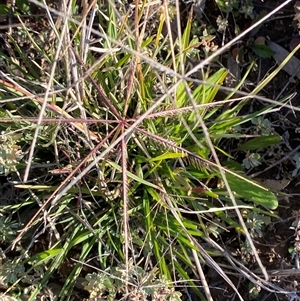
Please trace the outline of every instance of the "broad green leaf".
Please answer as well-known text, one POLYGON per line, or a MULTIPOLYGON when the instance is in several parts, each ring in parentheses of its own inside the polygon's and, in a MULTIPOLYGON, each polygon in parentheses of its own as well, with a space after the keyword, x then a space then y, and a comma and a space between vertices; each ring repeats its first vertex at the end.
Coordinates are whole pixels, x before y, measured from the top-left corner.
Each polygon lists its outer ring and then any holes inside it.
POLYGON ((272 50, 271 50, 269 46, 262 44, 257 44, 252 46, 252 49, 259 57, 264 58, 269 58, 271 57, 276 53, 272 50))
POLYGON ((28 262, 29 264, 33 264, 37 265, 41 264, 45 264, 45 261, 47 261, 51 259, 61 252, 62 249, 60 248, 56 248, 58 249, 47 250, 34 255, 24 262, 28 262))
POLYGON ((190 19, 188 19, 187 24, 185 28, 184 32, 182 36, 182 45, 183 49, 184 49, 188 48, 190 41, 191 28, 192 20, 190 19))
POLYGON ((188 97, 185 84, 184 82, 183 82, 179 84, 176 90, 176 104, 178 108, 183 107, 186 103, 188 101, 188 97))
POLYGON ((206 82, 208 84, 200 85, 198 86, 193 93, 194 99, 195 97, 196 102, 200 104, 209 103, 213 101, 220 87, 220 86, 224 81, 228 73, 228 72, 225 68, 221 68, 207 79, 206 82))
POLYGON ((150 187, 147 187, 145 188, 150 195, 153 199, 154 200, 158 203, 163 207, 167 207, 166 203, 163 201, 161 199, 157 191, 150 187))
POLYGON ((207 190, 203 193, 206 193, 204 194, 215 199, 218 199, 219 195, 218 197, 218 193, 217 195, 216 193, 212 191, 207 190))
POLYGON ((229 184, 233 192, 237 195, 241 197, 270 209, 276 209, 278 206, 278 201, 275 195, 271 192, 264 188, 259 186, 254 182, 252 183, 250 179, 244 178, 239 178, 227 173, 226 177, 229 184))
POLYGON ((160 161, 168 159, 174 159, 186 157, 186 154, 182 153, 166 153, 164 154, 159 156, 151 159, 149 161, 151 162, 160 161))
POLYGON ((269 136, 263 136, 251 139, 246 142, 239 147, 240 150, 245 150, 243 151, 250 150, 255 150, 260 149, 271 146, 271 145, 275 145, 281 142, 281 137, 278 135, 271 135, 269 136))
POLYGON ((16 0, 16 5, 18 8, 19 9, 23 12, 21 13, 25 13, 30 14, 30 6, 27 0, 16 0))
POLYGON ((145 48, 153 41, 154 37, 155 36, 151 36, 149 37, 142 42, 141 47, 144 48, 145 48))
POLYGON ((73 239, 70 243, 70 245, 74 246, 80 243, 85 241, 89 238, 93 236, 94 234, 89 230, 90 231, 86 231, 81 233, 73 239))

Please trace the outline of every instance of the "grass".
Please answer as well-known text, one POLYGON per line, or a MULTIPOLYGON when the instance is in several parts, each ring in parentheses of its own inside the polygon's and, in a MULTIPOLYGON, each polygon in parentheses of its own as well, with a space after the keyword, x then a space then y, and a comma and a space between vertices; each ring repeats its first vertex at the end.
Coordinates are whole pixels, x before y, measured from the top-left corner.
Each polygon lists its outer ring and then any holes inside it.
POLYGON ((225 87, 225 80, 230 76, 220 59, 225 50, 286 5, 288 1, 241 33, 221 48, 215 50, 210 36, 197 36, 193 33, 195 22, 190 12, 185 16, 173 13, 180 10, 177 0, 170 6, 144 1, 132 3, 109 1, 80 6, 74 1, 63 3, 60 13, 38 2, 32 1, 46 16, 34 18, 36 25, 43 28, 41 36, 27 21, 23 14, 33 8, 25 4, 14 13, 20 25, 5 36, 11 47, 8 53, 0 53, 6 70, 1 71, 1 157, 2 173, 7 179, 3 186, 9 193, 7 200, 1 207, 3 256, 1 280, 8 294, 28 296, 28 300, 36 300, 46 293, 51 300, 69 300, 78 293, 82 300, 121 300, 127 298, 131 300, 182 300, 183 296, 195 295, 200 300, 213 300, 206 267, 212 269, 222 277, 242 301, 243 297, 228 275, 229 266, 257 286, 260 282, 266 289, 281 290, 270 282, 253 241, 259 235, 271 218, 276 218, 277 196, 246 175, 246 167, 250 168, 258 166, 260 152, 281 142, 281 137, 274 132, 263 131, 266 126, 264 116, 287 102, 289 94, 276 102, 258 95, 283 67, 278 67, 249 93, 242 91, 248 75, 256 66, 255 58, 249 63, 243 76, 234 88, 225 87), (240 256, 238 260, 226 250, 223 241, 228 235, 239 237, 240 256), (247 107, 256 98, 266 103, 251 114, 247 107), (251 271, 248 258, 253 258, 262 276, 251 271), (236 160, 230 151, 230 146, 236 148, 245 161, 236 160), (227 94, 222 100, 216 100, 222 90, 227 94), (53 282, 59 287, 50 293, 53 282))

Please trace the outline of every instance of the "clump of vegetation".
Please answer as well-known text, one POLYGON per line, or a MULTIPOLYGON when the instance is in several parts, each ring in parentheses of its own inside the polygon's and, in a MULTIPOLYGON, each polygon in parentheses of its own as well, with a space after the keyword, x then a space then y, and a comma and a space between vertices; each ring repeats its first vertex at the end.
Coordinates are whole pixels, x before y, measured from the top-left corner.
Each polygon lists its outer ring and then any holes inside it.
MULTIPOLYGON (((8 195, 0 204, 3 263, 0 269, 1 283, 7 291, 17 291, 33 301, 45 294, 54 300, 84 300, 120 300, 125 297, 134 300, 182 300, 183 296, 195 295, 202 300, 213 300, 209 275, 203 266, 214 270, 242 300, 238 288, 227 275, 229 265, 236 270, 243 266, 243 275, 255 286, 258 281, 249 269, 252 264, 268 277, 254 242, 276 216, 278 201, 275 193, 249 177, 247 171, 261 166, 263 152, 281 143, 282 139, 264 116, 284 103, 288 97, 283 97, 276 102, 263 97, 256 110, 248 108, 283 67, 279 65, 249 93, 244 89, 250 73, 257 71, 257 60, 273 54, 268 47, 248 48, 240 78, 233 77, 233 68, 241 68, 237 58, 223 53, 233 42, 222 46, 222 34, 235 33, 236 41, 250 31, 240 32, 231 27, 230 18, 248 18, 259 27, 261 20, 255 18, 252 1, 228 1, 211 1, 208 12, 218 11, 216 23, 207 21, 193 14, 193 4, 184 2, 108 1, 93 2, 89 5, 72 1, 54 9, 37 3, 22 3, 14 12, 13 26, 8 25, 5 37, 6 48, 0 53, 3 63, 0 71, 1 127, 1 174, 4 180, 1 188, 8 195), (237 260, 226 247, 233 241, 232 248, 240 255, 237 260), (230 68, 223 62, 229 58, 233 59, 230 68), (29 15, 34 10, 42 13, 38 17, 29 15)), ((276 289, 266 278, 264 285, 276 289)))

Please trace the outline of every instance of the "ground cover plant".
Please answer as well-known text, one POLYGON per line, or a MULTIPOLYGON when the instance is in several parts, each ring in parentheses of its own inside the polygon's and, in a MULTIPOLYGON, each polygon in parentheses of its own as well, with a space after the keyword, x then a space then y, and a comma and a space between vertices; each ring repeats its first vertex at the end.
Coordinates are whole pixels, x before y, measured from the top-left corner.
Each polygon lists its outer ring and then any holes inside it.
POLYGON ((299 300, 296 278, 299 271, 299 235, 297 199, 297 178, 299 171, 299 138, 297 96, 299 35, 298 3, 280 1, 276 5, 259 1, 90 1, 39 2, 33 0, 0 5, 3 25, 0 74, 1 180, 0 235, 2 260, 0 268, 1 298, 16 300, 250 300, 299 300), (279 32, 290 39, 282 40, 273 38, 279 32), (282 191, 292 181, 291 190, 282 191))

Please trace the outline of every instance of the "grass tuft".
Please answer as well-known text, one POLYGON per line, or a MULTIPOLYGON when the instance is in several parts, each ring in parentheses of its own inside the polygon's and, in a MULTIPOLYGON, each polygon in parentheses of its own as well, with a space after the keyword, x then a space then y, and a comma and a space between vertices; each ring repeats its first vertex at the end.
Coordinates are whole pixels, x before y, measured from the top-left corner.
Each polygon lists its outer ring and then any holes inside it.
MULTIPOLYGON (((240 78, 228 84, 232 78, 231 70, 224 63, 228 49, 286 5, 287 1, 219 48, 220 34, 208 32, 212 25, 196 18, 191 5, 182 1, 122 1, 62 2, 58 6, 32 1, 14 11, 19 25, 4 36, 6 47, 0 54, 3 65, 0 71, 0 121, 1 133, 0 160, 3 191, 7 194, 0 206, 2 262, 0 281, 7 294, 18 293, 30 300, 41 300, 43 295, 53 300, 149 300, 215 300, 210 272, 214 272, 241 301, 245 298, 236 281, 229 276, 233 270, 253 285, 262 285, 266 290, 281 291, 271 282, 255 242, 276 215, 278 200, 275 193, 252 179, 246 171, 261 165, 260 154, 282 142, 281 136, 270 129, 264 116, 286 104, 290 95, 274 101, 260 95, 298 49, 294 50, 279 66, 250 91, 246 89, 250 76, 255 70, 258 58, 250 59, 240 78), (258 100, 262 102, 254 111, 251 106, 258 100), (39 11, 41 15, 29 17, 33 10, 39 11), (238 257, 228 245, 232 241, 238 257)), ((221 14, 237 16, 238 3, 227 9, 222 1, 212 1, 221 14)), ((242 16, 252 13, 244 7, 242 16)), ((207 2, 207 10, 212 10, 207 2)))

